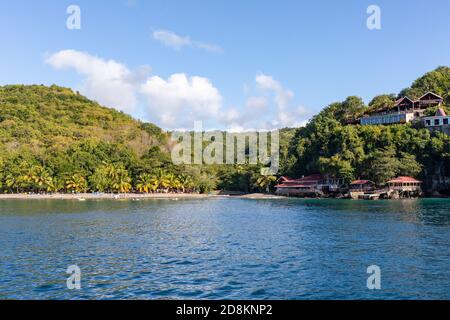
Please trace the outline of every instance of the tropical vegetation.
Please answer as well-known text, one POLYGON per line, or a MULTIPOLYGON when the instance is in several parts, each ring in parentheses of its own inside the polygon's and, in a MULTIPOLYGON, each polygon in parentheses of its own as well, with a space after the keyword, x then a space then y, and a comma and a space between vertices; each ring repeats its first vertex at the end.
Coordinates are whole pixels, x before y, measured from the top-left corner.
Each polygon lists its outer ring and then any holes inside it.
MULTIPOLYGON (((254 191, 267 192, 272 191, 278 177, 260 175, 261 165, 238 164, 234 165, 173 165, 170 154, 173 144, 170 140, 171 132, 166 132, 151 123, 144 123, 114 109, 104 107, 69 89, 53 85, 49 87, 41 85, 9 85, 0 87, 0 189, 2 193, 87 192, 122 193, 133 192, 145 193, 162 192, 197 192, 206 193, 217 189, 250 192, 254 191)), ((450 176, 450 136, 439 132, 430 132, 419 123, 384 126, 360 126, 353 121, 365 113, 378 110, 387 105, 392 105, 400 97, 407 95, 414 99, 431 90, 444 97, 445 102, 444 109, 450 112, 450 67, 440 67, 415 80, 411 87, 404 89, 398 94, 382 94, 373 98, 367 105, 358 96, 350 96, 343 101, 330 104, 301 128, 285 128, 280 131, 280 174, 295 177, 318 172, 331 176, 344 178, 347 182, 359 178, 367 178, 380 184, 398 175, 409 175, 421 178, 429 189, 437 188, 435 181, 443 181, 450 176)), ((431 114, 437 110, 427 110, 431 114)))

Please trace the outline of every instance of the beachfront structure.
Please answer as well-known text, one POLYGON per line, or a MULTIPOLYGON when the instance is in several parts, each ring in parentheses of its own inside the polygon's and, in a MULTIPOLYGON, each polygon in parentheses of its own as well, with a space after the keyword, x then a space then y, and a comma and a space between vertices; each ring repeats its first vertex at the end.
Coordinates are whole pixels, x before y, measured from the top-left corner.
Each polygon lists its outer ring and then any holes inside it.
POLYGON ((402 176, 403 177, 398 177, 394 179, 387 182, 388 189, 391 191, 406 192, 421 192, 421 189, 422 181, 416 180, 415 178, 402 176))
POLYGON ((290 196, 309 197, 320 196, 326 194, 338 192, 344 183, 342 179, 328 178, 320 174, 315 174, 297 179, 293 179, 286 177, 282 177, 278 180, 278 184, 275 186, 277 194, 281 195, 290 196))
POLYGON ((411 177, 402 176, 391 180, 386 183, 386 187, 377 190, 374 182, 366 180, 358 180, 351 183, 349 191, 349 196, 353 199, 364 199, 368 200, 387 199, 393 199, 408 198, 420 196, 422 192, 421 187, 422 182, 411 177))
POLYGON ((393 106, 387 106, 370 114, 366 115, 360 119, 360 124, 363 125, 396 124, 408 123, 422 118, 426 109, 437 106, 441 106, 444 100, 438 95, 432 92, 428 92, 415 101, 407 97, 402 97, 395 102, 393 106))
POLYGON ((375 183, 369 180, 357 180, 350 183, 350 192, 363 192, 370 191, 374 190, 375 186, 375 183))
POLYGON ((375 190, 375 188, 376 184, 373 182, 369 180, 357 180, 350 183, 349 194, 350 198, 355 199, 360 199, 367 192, 371 192, 375 190))
POLYGON ((447 115, 443 109, 439 108, 434 116, 426 117, 423 118, 423 123, 425 127, 431 131, 440 131, 442 132, 450 135, 450 115, 447 115))

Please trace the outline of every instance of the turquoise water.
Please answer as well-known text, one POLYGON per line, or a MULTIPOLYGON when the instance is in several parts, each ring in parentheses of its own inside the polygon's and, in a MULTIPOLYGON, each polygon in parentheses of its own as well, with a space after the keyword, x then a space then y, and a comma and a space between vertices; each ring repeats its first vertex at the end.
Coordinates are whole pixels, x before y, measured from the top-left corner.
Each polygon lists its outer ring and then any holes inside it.
POLYGON ((450 299, 450 200, 436 199, 367 202, 339 200, 268 200, 213 199, 209 200, 77 201, 0 201, 0 299, 249 299, 450 299), (68 290, 66 286, 66 270, 69 265, 78 265, 81 270, 81 290, 68 290), (381 269, 381 290, 368 290, 366 268, 371 265, 378 265, 381 269))

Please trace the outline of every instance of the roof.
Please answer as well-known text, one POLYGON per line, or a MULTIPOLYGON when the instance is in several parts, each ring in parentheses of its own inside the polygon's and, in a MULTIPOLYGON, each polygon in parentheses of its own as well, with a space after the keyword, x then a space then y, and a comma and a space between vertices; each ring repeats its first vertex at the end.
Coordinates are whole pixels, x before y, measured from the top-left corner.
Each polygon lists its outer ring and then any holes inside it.
POLYGON ((439 99, 443 100, 444 99, 440 96, 430 91, 421 96, 418 100, 421 100, 425 97, 430 94, 434 96, 439 99))
POLYGON ((403 97, 395 101, 395 106, 396 106, 402 103, 404 100, 408 100, 410 103, 414 103, 414 101, 408 97, 406 96, 404 97, 403 97))
POLYGON ((319 181, 323 178, 321 174, 314 174, 298 179, 297 180, 297 181, 306 182, 319 181))
POLYGON ((279 184, 280 185, 276 185, 275 188, 303 188, 301 187, 306 188, 311 188, 311 186, 298 184, 289 185, 279 184))
POLYGON ((422 183, 422 181, 420 181, 412 177, 402 176, 400 177, 398 177, 392 180, 388 181, 388 183, 422 183))
POLYGON ((280 177, 279 181, 278 179, 279 184, 274 187, 278 188, 281 188, 310 187, 310 185, 306 185, 311 183, 318 182, 324 178, 321 174, 314 174, 302 178, 296 179, 291 179, 284 176, 280 177))
POLYGON ((362 185, 367 184, 371 183, 369 184, 373 184, 375 183, 369 180, 357 180, 352 182, 351 181, 351 185, 362 185))
POLYGON ((320 174, 315 174, 296 179, 292 179, 288 177, 284 176, 281 177, 277 180, 280 182, 295 182, 299 183, 308 182, 312 182, 319 181, 323 179, 323 176, 320 174))
POLYGON ((435 116, 446 116, 446 114, 444 110, 442 109, 444 108, 438 108, 437 112, 436 112, 435 116))

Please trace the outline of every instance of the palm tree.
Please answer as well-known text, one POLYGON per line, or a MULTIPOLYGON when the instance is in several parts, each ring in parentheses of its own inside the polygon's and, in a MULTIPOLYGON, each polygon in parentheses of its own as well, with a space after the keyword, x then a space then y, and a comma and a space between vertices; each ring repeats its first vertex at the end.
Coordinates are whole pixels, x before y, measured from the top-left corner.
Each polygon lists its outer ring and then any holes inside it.
POLYGON ((171 181, 169 175, 164 171, 160 169, 157 173, 155 177, 154 181, 157 185, 157 189, 161 189, 162 188, 166 191, 170 188, 171 184, 171 181))
POLYGON ((185 194, 186 190, 193 190, 195 186, 195 185, 191 177, 183 174, 178 177, 183 194, 184 192, 185 194))
POLYGON ((47 186, 47 192, 57 192, 64 188, 61 185, 61 180, 57 179, 59 178, 54 177, 49 182, 47 186))
POLYGON ((269 193, 270 191, 270 186, 278 179, 274 176, 270 176, 262 175, 257 179, 256 184, 257 187, 263 190, 265 189, 266 193, 269 193))
POLYGON ((179 191, 177 190, 181 189, 181 183, 173 173, 170 173, 165 176, 165 177, 167 180, 167 187, 168 187, 170 191, 179 191))
POLYGON ((148 193, 154 190, 155 188, 155 184, 153 180, 151 175, 149 174, 144 173, 144 174, 139 175, 138 180, 136 186, 137 191, 143 193, 148 193))
POLYGON ((30 172, 28 172, 21 175, 17 178, 17 185, 19 189, 24 190, 30 189, 32 180, 32 177, 30 172))
POLYGON ((111 191, 111 180, 109 176, 108 175, 107 169, 105 166, 101 166, 96 169, 93 174, 89 177, 89 181, 91 188, 92 191, 96 191, 100 192, 111 191))
POLYGON ((19 186, 18 179, 12 174, 8 174, 5 179, 5 186, 9 188, 11 193, 12 193, 14 188, 16 189, 16 193, 18 193, 19 186))
POLYGON ((131 179, 128 175, 128 171, 123 168, 124 167, 118 167, 120 168, 115 168, 114 173, 112 186, 114 190, 118 191, 120 193, 127 193, 131 190, 132 186, 131 183, 131 179))
POLYGON ((31 181, 37 188, 40 192, 43 189, 47 190, 52 183, 52 178, 50 174, 44 167, 40 166, 36 166, 31 169, 30 179, 31 181))
POLYGON ((67 180, 66 181, 66 189, 73 192, 78 193, 87 191, 87 183, 85 179, 82 175, 78 174, 74 174, 67 180))

